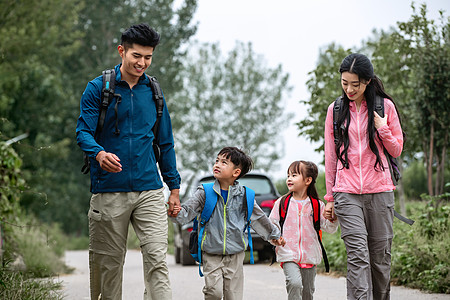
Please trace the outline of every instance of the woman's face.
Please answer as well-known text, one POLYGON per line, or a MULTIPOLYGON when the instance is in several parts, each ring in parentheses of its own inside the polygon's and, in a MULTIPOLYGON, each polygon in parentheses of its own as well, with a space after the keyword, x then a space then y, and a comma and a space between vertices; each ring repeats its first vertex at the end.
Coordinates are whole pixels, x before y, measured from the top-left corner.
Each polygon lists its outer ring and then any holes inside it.
POLYGON ((369 83, 370 81, 366 82, 360 81, 360 80, 357 74, 352 73, 348 72, 343 72, 341 75, 341 84, 344 91, 348 98, 353 101, 360 102, 364 99, 364 94, 366 87, 369 83))

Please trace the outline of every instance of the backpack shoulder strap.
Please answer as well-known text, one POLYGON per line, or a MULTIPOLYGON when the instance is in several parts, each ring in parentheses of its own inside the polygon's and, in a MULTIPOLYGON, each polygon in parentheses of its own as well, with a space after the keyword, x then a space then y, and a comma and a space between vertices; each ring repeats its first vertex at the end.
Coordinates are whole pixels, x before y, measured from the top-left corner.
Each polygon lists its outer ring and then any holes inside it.
POLYGON ((101 93, 101 104, 99 116, 95 136, 97 137, 99 133, 103 130, 104 123, 107 109, 114 96, 115 90, 115 69, 107 69, 102 72, 103 83, 101 93))
POLYGON ((320 227, 320 203, 318 199, 313 199, 315 198, 310 197, 311 204, 312 206, 313 216, 313 220, 314 228, 317 233, 318 240, 322 251, 322 256, 324 261, 326 272, 329 272, 329 264, 326 252, 322 242, 322 237, 320 227))
POLYGON ((152 129, 153 135, 154 135, 153 146, 156 162, 159 162, 161 153, 160 150, 158 143, 158 136, 160 119, 161 119, 163 112, 164 104, 164 100, 162 91, 158 81, 155 76, 149 76, 150 87, 151 87, 153 95, 153 99, 155 103, 156 108, 157 116, 155 123, 152 129))
POLYGON ((213 187, 214 183, 205 183, 203 185, 205 193, 205 204, 200 217, 200 226, 204 227, 205 225, 209 220, 216 205, 218 196, 216 192, 213 189, 213 187))
POLYGON ((384 118, 384 98, 378 95, 376 95, 375 100, 374 107, 374 111, 376 111, 380 117, 384 118))
POLYGON ((342 96, 340 96, 334 101, 333 110, 333 130, 334 140, 335 144, 337 144, 339 140, 338 139, 338 128, 337 123, 342 107, 343 99, 342 101, 342 96))
POLYGON ((159 121, 163 113, 163 109, 164 105, 163 96, 162 90, 158 81, 156 77, 152 76, 149 76, 150 84, 153 93, 153 97, 155 102, 157 114, 157 121, 155 124, 154 128, 158 129, 159 121))
POLYGON ((320 229, 320 205, 319 200, 315 199, 310 197, 310 199, 312 207, 313 217, 314 229, 317 231, 321 230, 320 229))
POLYGON ((281 231, 281 235, 283 232, 283 226, 285 221, 289 206, 290 202, 290 199, 292 195, 292 193, 289 193, 289 194, 282 197, 280 201, 279 210, 280 222, 279 220, 281 231))
POLYGON ((253 210, 254 207, 255 193, 253 190, 245 186, 243 187, 245 188, 244 192, 246 200, 246 217, 248 224, 250 221, 250 220, 253 210))
MULTIPOLYGON (((244 203, 246 207, 245 210, 246 218, 247 222, 246 226, 247 230, 249 247, 250 253, 250 264, 254 264, 253 247, 252 239, 251 234, 250 228, 251 220, 251 216, 253 211, 255 199, 255 192, 251 189, 245 186, 244 187, 244 196, 245 200, 244 203)), ((245 232, 245 227, 244 230, 245 232)))

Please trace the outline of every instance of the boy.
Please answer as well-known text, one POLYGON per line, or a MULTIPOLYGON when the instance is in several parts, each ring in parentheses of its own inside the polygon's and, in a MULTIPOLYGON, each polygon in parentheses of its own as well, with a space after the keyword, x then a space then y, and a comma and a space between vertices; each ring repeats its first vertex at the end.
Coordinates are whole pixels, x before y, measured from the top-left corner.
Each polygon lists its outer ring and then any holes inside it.
MULTIPOLYGON (((248 239, 245 233, 246 219, 244 205, 245 200, 244 189, 237 180, 251 170, 253 162, 249 156, 239 149, 234 147, 225 147, 218 154, 213 169, 213 173, 216 180, 213 186, 214 190, 219 196, 216 206, 209 220, 206 224, 203 238, 202 249, 203 272, 205 276, 205 284, 203 291, 206 299, 243 299, 243 262, 248 239)), ((283 245, 284 241, 280 235, 280 229, 270 221, 255 201, 253 212, 251 216, 251 227, 262 237, 277 245, 283 245)), ((203 186, 199 186, 193 196, 180 207, 174 207, 174 213, 180 212, 174 220, 179 223, 183 224, 191 221, 202 212, 205 202, 205 193, 203 186)))

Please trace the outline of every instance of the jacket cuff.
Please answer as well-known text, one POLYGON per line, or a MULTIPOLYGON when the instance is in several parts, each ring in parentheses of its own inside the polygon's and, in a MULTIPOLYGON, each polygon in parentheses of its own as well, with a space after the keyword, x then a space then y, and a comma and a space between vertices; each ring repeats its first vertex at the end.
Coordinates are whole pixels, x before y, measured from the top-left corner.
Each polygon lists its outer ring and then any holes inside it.
POLYGON ((325 201, 327 201, 327 203, 330 202, 334 202, 334 199, 332 195, 325 195, 324 198, 325 201))

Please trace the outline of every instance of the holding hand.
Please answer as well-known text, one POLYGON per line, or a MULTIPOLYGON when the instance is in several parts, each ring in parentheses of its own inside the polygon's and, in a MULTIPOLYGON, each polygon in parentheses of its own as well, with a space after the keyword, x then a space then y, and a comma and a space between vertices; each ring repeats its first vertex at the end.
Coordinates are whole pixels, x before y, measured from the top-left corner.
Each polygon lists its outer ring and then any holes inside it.
POLYGON ((179 212, 181 209, 181 207, 179 197, 179 189, 172 189, 168 201, 168 215, 171 217, 176 217, 179 212))
POLYGON ((334 206, 334 202, 328 202, 325 207, 324 213, 324 217, 330 221, 333 222, 337 220, 337 217, 335 213, 334 206))
POLYGON ((285 247, 283 246, 287 243, 286 242, 283 237, 278 238, 280 239, 272 239, 272 243, 276 245, 277 246, 281 246, 285 247))

